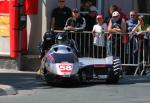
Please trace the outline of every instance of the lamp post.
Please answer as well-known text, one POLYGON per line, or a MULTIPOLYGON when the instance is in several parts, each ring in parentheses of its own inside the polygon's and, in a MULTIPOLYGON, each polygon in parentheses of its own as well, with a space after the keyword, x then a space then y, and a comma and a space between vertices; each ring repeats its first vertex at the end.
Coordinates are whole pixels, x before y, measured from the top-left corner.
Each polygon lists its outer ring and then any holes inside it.
POLYGON ((24 5, 24 0, 19 0, 18 7, 18 51, 17 64, 17 68, 18 70, 22 70, 22 31, 23 29, 26 25, 26 16, 25 16, 23 7, 24 5))

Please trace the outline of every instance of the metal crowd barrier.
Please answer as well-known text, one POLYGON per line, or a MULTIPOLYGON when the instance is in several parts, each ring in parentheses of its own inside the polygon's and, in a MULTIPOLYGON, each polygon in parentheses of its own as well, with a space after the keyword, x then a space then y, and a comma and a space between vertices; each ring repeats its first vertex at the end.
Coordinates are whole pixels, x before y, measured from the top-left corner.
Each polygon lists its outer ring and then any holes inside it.
MULTIPOLYGON (((80 52, 80 56, 83 57, 102 58, 103 58, 110 55, 116 56, 121 58, 122 66, 135 66, 136 68, 134 75, 136 75, 140 70, 140 73, 142 76, 145 69, 145 68, 150 67, 150 33, 146 32, 139 36, 135 34, 123 33, 113 33, 110 39, 107 38, 109 34, 110 33, 106 32, 104 34, 104 47, 99 48, 99 46, 94 46, 93 41, 94 38, 92 33, 87 31, 82 31, 84 32, 67 32, 67 35, 69 39, 74 39, 76 42, 78 46, 78 48, 80 52)), ((55 31, 56 33, 61 32, 65 32, 63 31, 55 31)))

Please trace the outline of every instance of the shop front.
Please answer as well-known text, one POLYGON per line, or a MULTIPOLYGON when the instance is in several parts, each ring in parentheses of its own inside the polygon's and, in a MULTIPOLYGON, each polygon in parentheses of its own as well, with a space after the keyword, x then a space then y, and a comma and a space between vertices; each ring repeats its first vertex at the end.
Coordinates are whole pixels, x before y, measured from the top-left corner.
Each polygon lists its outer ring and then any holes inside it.
POLYGON ((0 55, 10 55, 10 47, 9 49, 10 45, 10 21, 9 6, 9 2, 5 0, 2 1, 2 0, 0 2, 0 55))

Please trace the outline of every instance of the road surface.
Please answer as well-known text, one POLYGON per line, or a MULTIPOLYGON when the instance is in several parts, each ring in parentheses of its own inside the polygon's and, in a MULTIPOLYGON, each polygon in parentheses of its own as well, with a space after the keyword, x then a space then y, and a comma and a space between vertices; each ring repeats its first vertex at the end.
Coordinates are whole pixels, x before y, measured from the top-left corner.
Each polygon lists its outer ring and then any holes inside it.
POLYGON ((82 85, 77 86, 65 85, 48 86, 46 83, 40 80, 36 80, 35 77, 35 72, 15 72, 7 73, 9 72, 1 73, 0 74, 0 83, 3 84, 11 85, 12 86, 17 90, 18 94, 14 95, 0 96, 0 103, 150 103, 150 77, 148 76, 135 76, 137 77, 130 76, 126 76, 116 85, 110 85, 103 83, 105 82, 93 83, 89 83, 82 85))

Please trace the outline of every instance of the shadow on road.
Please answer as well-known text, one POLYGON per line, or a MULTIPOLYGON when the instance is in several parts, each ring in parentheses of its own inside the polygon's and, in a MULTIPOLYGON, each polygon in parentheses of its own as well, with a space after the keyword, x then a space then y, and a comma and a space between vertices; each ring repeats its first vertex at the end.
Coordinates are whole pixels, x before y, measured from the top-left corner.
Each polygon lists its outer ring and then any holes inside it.
POLYGON ((47 86, 45 82, 41 80, 36 80, 36 73, 32 73, 32 72, 30 73, 0 73, 0 84, 10 85, 12 86, 18 90, 30 90, 38 88, 46 89, 50 89, 54 87, 47 86))
MULTIPOLYGON (((0 84, 10 85, 17 89, 18 90, 25 90, 40 89, 38 88, 42 89, 46 89, 61 88, 81 88, 93 86, 98 85, 109 85, 104 82, 92 82, 81 84, 77 84, 76 82, 72 84, 66 83, 68 84, 55 84, 48 86, 50 85, 47 85, 45 81, 39 80, 36 79, 36 74, 35 72, 31 72, 29 73, 0 73, 0 84)), ((120 80, 119 84, 115 84, 118 85, 125 85, 139 83, 150 83, 150 76, 126 76, 121 80, 120 80)))
POLYGON ((81 88, 90 87, 98 85, 126 85, 140 83, 150 83, 150 76, 139 76, 127 75, 126 77, 125 75, 123 79, 120 79, 119 83, 117 84, 107 84, 104 80, 100 81, 90 81, 85 83, 73 82, 58 83, 54 83, 49 85, 50 86, 58 88, 81 88))
POLYGON ((150 83, 150 76, 138 76, 128 75, 124 77, 120 82, 121 86, 122 84, 126 85, 124 84, 130 84, 143 83, 150 83))

